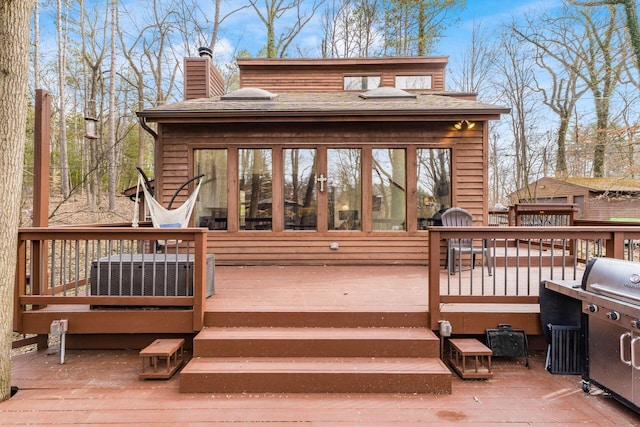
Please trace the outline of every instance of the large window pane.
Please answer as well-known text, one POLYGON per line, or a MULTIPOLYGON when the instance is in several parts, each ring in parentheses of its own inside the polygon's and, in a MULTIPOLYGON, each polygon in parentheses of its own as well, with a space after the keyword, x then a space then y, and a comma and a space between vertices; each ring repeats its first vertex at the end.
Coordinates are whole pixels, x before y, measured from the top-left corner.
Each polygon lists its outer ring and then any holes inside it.
POLYGON ((328 230, 361 230, 361 210, 362 206, 361 195, 361 149, 327 149, 328 175, 328 230))
POLYGON ((344 76, 344 90, 369 90, 377 88, 380 86, 381 79, 380 76, 344 76))
POLYGON ((432 79, 430 75, 414 75, 410 76, 396 76, 395 80, 396 82, 396 88, 403 89, 431 89, 431 85, 432 79))
POLYGON ((239 149, 239 229, 244 230, 272 230, 272 154, 270 149, 239 149))
POLYGON ((372 149, 372 208, 373 230, 406 230, 406 155, 404 149, 372 149))
POLYGON ((200 227, 206 227, 212 230, 227 230, 227 151, 224 149, 209 149, 207 150, 196 150, 194 154, 196 170, 196 174, 205 174, 204 180, 201 187, 196 208, 196 224, 200 227))
POLYGON ((317 230, 317 214, 316 173, 316 163, 317 153, 315 149, 285 149, 283 153, 284 157, 284 205, 283 209, 284 215, 284 229, 305 230, 317 230))
POLYGON ((440 215, 445 210, 451 206, 451 162, 449 149, 417 149, 417 175, 418 179, 417 192, 418 229, 424 229, 430 225, 441 225, 440 215))

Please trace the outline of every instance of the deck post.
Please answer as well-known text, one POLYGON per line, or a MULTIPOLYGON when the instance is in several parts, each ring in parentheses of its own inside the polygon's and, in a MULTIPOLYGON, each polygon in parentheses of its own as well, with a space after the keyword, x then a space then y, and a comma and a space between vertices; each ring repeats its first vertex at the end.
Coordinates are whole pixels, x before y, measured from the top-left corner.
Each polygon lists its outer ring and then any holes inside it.
POLYGON ((611 238, 606 241, 606 252, 608 257, 619 259, 624 259, 625 233, 621 231, 613 231, 611 238))
POLYGON ((48 227, 49 202, 50 137, 51 97, 48 92, 41 89, 36 89, 36 95, 34 135, 34 175, 33 198, 33 227, 48 227))
POLYGON ((439 329, 440 311, 440 243, 441 239, 440 235, 440 231, 434 228, 430 228, 428 242, 429 242, 428 283, 429 289, 428 293, 429 319, 430 327, 433 331, 439 329))
POLYGON ((25 293, 27 280, 26 273, 26 262, 27 258, 26 241, 18 239, 16 272, 15 277, 14 295, 13 328, 14 331, 21 331, 23 326, 22 323, 22 307, 20 304, 20 296, 25 293))
MULTIPOLYGON (((32 226, 37 227, 48 227, 49 203, 50 137, 51 97, 48 92, 37 88, 36 93, 35 126, 34 133, 34 178, 33 201, 33 217, 32 226)), ((32 242, 33 269, 30 278, 32 295, 40 294, 41 284, 46 283, 47 273, 46 269, 48 254, 46 241, 37 240, 32 242)))
POLYGON ((195 252, 194 257, 194 295, 193 318, 193 327, 194 331, 199 331, 203 328, 204 322, 205 300, 206 296, 207 254, 207 229, 195 229, 199 232, 194 233, 195 252))

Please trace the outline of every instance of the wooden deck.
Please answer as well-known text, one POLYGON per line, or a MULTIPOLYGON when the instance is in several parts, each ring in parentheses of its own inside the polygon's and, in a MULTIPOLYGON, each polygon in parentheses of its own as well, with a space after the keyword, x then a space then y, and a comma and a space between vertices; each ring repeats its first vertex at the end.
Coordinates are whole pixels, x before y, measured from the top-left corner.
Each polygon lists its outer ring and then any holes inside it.
MULTIPOLYGON (((178 373, 169 380, 143 380, 139 378, 141 367, 138 350, 92 350, 66 349, 65 365, 60 365, 59 355, 44 351, 13 356, 12 384, 20 388, 13 398, 0 404, 0 424, 120 425, 145 424, 158 425, 238 425, 267 422, 271 425, 420 426, 444 423, 482 425, 640 425, 640 417, 604 394, 582 392, 580 375, 553 375, 544 370, 544 353, 536 350, 531 359, 531 369, 526 369, 521 359, 493 358, 493 377, 488 380, 463 380, 453 374, 451 394, 435 395, 414 394, 274 393, 181 393, 178 373)), ((217 325, 220 320, 236 321, 248 312, 263 312, 272 319, 299 315, 303 311, 321 326, 328 312, 349 317, 368 316, 372 313, 422 316, 427 310, 427 267, 292 267, 218 267, 216 273, 216 295, 207 301, 207 320, 217 325)), ((185 358, 190 358, 192 353, 189 349, 185 358)))
POLYGON ((494 358, 494 377, 489 380, 462 380, 454 374, 451 395, 333 394, 235 394, 181 393, 178 375, 167 381, 139 379, 140 363, 137 351, 106 351, 68 350, 64 366, 56 355, 47 356, 45 352, 16 356, 13 361, 13 384, 21 388, 14 397, 0 404, 0 424, 5 425, 148 425, 238 425, 268 422, 272 425, 347 426, 423 426, 444 423, 494 426, 499 424, 520 425, 589 425, 593 426, 640 425, 640 417, 612 399, 600 394, 584 394, 581 389, 579 376, 552 375, 543 369, 544 357, 538 352, 531 358, 531 369, 527 370, 521 360, 494 358))

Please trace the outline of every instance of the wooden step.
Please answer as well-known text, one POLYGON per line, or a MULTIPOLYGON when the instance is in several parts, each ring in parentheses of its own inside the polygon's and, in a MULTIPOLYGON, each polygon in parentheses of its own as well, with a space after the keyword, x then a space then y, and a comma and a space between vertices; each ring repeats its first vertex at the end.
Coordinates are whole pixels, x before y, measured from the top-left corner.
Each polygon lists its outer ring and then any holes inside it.
POLYGON ((447 394, 451 393, 451 372, 439 358, 315 358, 217 358, 201 357, 192 359, 182 371, 180 388, 182 392, 231 393, 411 393, 447 394))
POLYGON ((431 330, 424 328, 268 328, 205 328, 193 339, 193 357, 403 357, 439 357, 440 340, 431 330))
POLYGON ((205 327, 307 327, 311 328, 322 327, 344 328, 363 327, 424 327, 428 322, 428 312, 420 309, 413 311, 375 311, 313 310, 302 311, 296 310, 261 310, 249 311, 220 309, 216 307, 205 312, 204 323, 205 327))

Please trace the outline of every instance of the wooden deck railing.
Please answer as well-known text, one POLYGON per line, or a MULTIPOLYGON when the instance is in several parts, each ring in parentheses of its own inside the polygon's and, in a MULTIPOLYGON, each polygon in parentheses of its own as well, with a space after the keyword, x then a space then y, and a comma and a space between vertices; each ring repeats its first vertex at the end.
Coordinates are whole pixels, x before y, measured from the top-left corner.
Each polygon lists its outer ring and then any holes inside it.
MULTIPOLYGON (((67 227, 63 228, 29 228, 19 230, 18 261, 16 275, 14 328, 16 332, 46 334, 51 321, 83 312, 69 322, 70 333, 186 333, 200 330, 203 325, 206 291, 207 228, 165 229, 119 227, 67 227), (194 258, 192 279, 193 291, 182 294, 172 286, 176 279, 167 273, 172 262, 167 255, 177 253, 194 258), (123 280, 127 276, 132 279, 132 261, 159 267, 164 272, 157 277, 153 273, 141 278, 142 290, 134 292, 123 280), (100 275, 106 275, 108 285, 105 291, 100 288, 100 275), (162 292, 146 291, 146 280, 152 280, 151 289, 162 288, 162 292), (168 242, 158 254, 156 241, 168 242)), ((548 279, 580 279, 582 270, 589 259, 601 256, 640 261, 640 227, 607 223, 594 226, 554 227, 431 227, 427 236, 429 248, 429 306, 432 328, 437 329, 443 304, 537 304, 540 281, 548 279), (451 239, 470 239, 475 248, 487 248, 477 252, 475 268, 471 268, 469 255, 456 256, 456 270, 449 275, 444 268, 447 261, 447 242, 451 239)))
MULTIPOLYGON (((152 313, 155 319, 162 318, 162 323, 172 325, 167 332, 190 332, 200 330, 203 324, 207 275, 206 266, 207 230, 202 228, 180 229, 166 229, 119 227, 61 227, 57 228, 20 228, 18 235, 18 261, 16 271, 14 311, 14 331, 40 334, 59 313, 79 311, 94 307, 110 310, 95 310, 110 313, 115 320, 112 326, 100 323, 107 317, 103 316, 92 327, 114 333, 126 328, 126 316, 119 319, 121 310, 135 308, 138 314, 137 319, 143 318, 145 313, 152 313), (184 261, 182 269, 187 268, 186 273, 178 271, 178 261, 184 261), (181 320, 172 323, 172 315, 181 320), (166 243, 159 247, 158 241, 166 243)), ((69 332, 87 332, 91 326, 69 322, 69 332)), ((130 325, 132 330, 150 329, 144 332, 156 332, 152 326, 130 325)))
POLYGON ((601 256, 640 261, 640 227, 602 225, 598 227, 435 227, 429 228, 429 266, 440 266, 429 270, 429 308, 432 328, 437 329, 442 304, 471 303, 518 304, 538 304, 539 282, 550 279, 580 280, 586 263, 592 258, 601 256), (477 251, 476 261, 472 269, 470 255, 458 257, 455 262, 459 264, 454 274, 447 274, 444 280, 442 270, 448 262, 447 243, 450 239, 471 239, 474 248, 486 247, 488 251, 477 251), (491 276, 486 266, 487 262, 491 265, 491 276))

